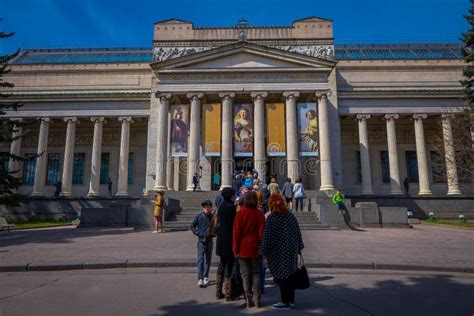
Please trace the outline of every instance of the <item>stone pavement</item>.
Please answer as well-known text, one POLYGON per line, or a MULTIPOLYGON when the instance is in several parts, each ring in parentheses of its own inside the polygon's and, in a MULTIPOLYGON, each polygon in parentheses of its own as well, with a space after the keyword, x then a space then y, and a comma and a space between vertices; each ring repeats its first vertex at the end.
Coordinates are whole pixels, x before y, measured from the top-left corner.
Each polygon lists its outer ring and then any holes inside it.
MULTIPOLYGON (((263 309, 242 309, 243 300, 232 302, 217 301, 214 297, 215 287, 212 285, 205 289, 201 289, 196 286, 196 274, 192 268, 156 269, 145 269, 128 269, 0 273, 0 315, 18 316, 66 315, 70 316, 81 315, 245 315, 253 314, 262 315, 300 315, 304 314, 319 315, 382 315, 386 316, 435 315, 472 315, 474 308, 472 297, 474 290, 474 275, 463 273, 442 273, 352 270, 318 269, 309 271, 312 285, 309 289, 296 292, 296 308, 289 312, 275 312, 271 310, 271 304, 279 301, 279 292, 269 276, 266 281, 266 292, 262 297, 263 309)), ((211 271, 211 281, 215 274, 211 271)))
MULTIPOLYGON (((148 231, 134 231, 130 229, 76 229, 72 227, 4 232, 0 232, 0 271, 51 270, 133 267, 194 266, 196 254, 196 240, 190 231, 172 232, 155 235, 148 231)), ((306 263, 309 267, 414 270, 468 272, 474 273, 474 230, 470 230, 424 225, 418 225, 411 229, 369 229, 365 232, 356 232, 347 230, 335 231, 303 231, 305 247, 303 251, 306 263)))

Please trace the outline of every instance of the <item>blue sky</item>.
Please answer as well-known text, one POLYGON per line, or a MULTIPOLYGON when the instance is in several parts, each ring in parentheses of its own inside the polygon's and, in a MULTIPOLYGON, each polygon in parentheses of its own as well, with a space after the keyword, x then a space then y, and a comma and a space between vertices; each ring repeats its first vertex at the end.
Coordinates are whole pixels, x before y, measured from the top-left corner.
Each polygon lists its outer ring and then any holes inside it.
POLYGON ((334 24, 336 43, 396 43, 419 42, 458 42, 460 35, 468 26, 463 17, 469 7, 469 0, 262 0, 165 0, 0 0, 0 16, 4 19, 0 24, 0 30, 16 32, 15 38, 0 41, 0 48, 2 52, 20 48, 116 47, 151 46, 153 27, 154 22, 174 17, 190 21, 196 26, 232 26, 243 16, 251 25, 290 25, 292 21, 310 16, 317 16, 333 20, 334 24))

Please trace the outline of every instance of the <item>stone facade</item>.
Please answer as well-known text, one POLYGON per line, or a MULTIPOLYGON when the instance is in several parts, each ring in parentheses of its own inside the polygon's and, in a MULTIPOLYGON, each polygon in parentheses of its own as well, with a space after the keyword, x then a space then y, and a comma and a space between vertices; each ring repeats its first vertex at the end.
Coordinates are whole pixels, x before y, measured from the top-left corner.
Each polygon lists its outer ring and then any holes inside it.
MULTIPOLYGON (((156 190, 191 190, 193 173, 201 174, 200 190, 210 190, 212 176, 218 171, 222 177, 222 187, 232 185, 232 175, 236 168, 232 148, 232 103, 252 103, 255 120, 254 153, 248 159, 249 165, 257 170, 261 179, 273 174, 280 180, 301 177, 307 189, 330 192, 336 187, 343 187, 349 195, 397 195, 403 192, 402 182, 408 175, 408 152, 415 152, 419 183, 410 183, 410 193, 438 196, 473 193, 472 182, 458 180, 456 162, 446 160, 449 177, 443 182, 433 180, 430 152, 439 150, 439 143, 444 142, 444 152, 455 152, 449 131, 456 114, 462 112, 464 105, 460 83, 464 61, 459 58, 412 57, 400 58, 383 57, 338 59, 338 46, 334 43, 332 21, 313 17, 296 21, 289 27, 252 27, 243 22, 234 27, 220 28, 195 28, 192 23, 175 19, 159 22, 154 25, 154 46, 143 59, 132 56, 134 52, 126 51, 101 52, 111 60, 59 62, 54 57, 66 51, 25 51, 12 65, 12 71, 6 79, 15 84, 11 99, 21 101, 24 105, 19 111, 8 113, 10 118, 42 118, 19 143, 0 150, 17 152, 21 154, 46 152, 37 162, 35 173, 36 185, 23 185, 20 192, 41 196, 53 196, 54 185, 44 185, 47 169, 47 153, 61 153, 60 177, 63 181, 63 194, 67 196, 108 196, 108 185, 97 183, 101 152, 110 154, 109 175, 113 183, 113 194, 137 196, 156 190), (299 154, 295 107, 298 102, 317 102, 319 157, 304 157, 299 154), (267 157, 266 150, 265 106, 277 102, 285 103, 286 146, 285 157, 267 157), (170 107, 177 104, 190 104, 190 124, 187 157, 172 157, 170 153, 170 107), (202 106, 207 103, 220 103, 222 108, 221 123, 222 138, 219 157, 210 157, 203 154, 202 106), (83 184, 71 184, 73 153, 85 153, 83 184), (128 181, 128 152, 134 152, 132 169, 133 179, 128 181), (33 62, 35 56, 47 56, 44 61, 33 62), (128 59, 120 59, 120 54, 128 54, 128 59), (382 161, 386 151, 390 159, 382 161), (389 170, 389 180, 385 174, 389 170)), ((399 45, 382 49, 411 49, 409 45, 399 45)), ((79 51, 68 54, 86 56, 92 52, 79 51)))

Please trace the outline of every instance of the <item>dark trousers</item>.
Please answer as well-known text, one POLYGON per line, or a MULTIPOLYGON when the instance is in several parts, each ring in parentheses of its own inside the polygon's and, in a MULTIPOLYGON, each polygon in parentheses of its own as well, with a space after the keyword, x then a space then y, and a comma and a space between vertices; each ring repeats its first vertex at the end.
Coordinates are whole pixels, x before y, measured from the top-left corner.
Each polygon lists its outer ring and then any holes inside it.
POLYGON ((294 303, 295 301, 295 290, 292 286, 290 281, 287 277, 286 279, 279 279, 278 282, 280 290, 281 300, 282 303, 287 304, 294 303))
POLYGON ((222 276, 224 278, 230 278, 231 276, 234 263, 234 258, 232 257, 220 257, 220 259, 218 267, 217 274, 222 276))
POLYGON ((259 259, 247 258, 240 258, 239 260, 242 277, 244 290, 246 295, 247 299, 251 299, 250 294, 250 288, 251 290, 250 283, 253 287, 253 296, 254 302, 260 302, 261 289, 260 288, 260 278, 259 259))
POLYGON ((264 294, 265 290, 265 283, 266 269, 264 265, 263 258, 259 259, 259 266, 260 278, 261 294, 264 294))
POLYGON ((198 260, 197 258, 198 272, 198 279, 202 279, 209 276, 209 273, 213 248, 213 242, 211 238, 210 240, 205 242, 198 240, 197 244, 198 260))
POLYGON ((345 202, 337 202, 337 206, 339 211, 343 212, 347 212, 347 209, 344 203, 345 202))
POLYGON ((299 206, 301 207, 301 211, 303 211, 303 197, 297 197, 299 198, 295 198, 296 205, 295 210, 298 211, 299 206))

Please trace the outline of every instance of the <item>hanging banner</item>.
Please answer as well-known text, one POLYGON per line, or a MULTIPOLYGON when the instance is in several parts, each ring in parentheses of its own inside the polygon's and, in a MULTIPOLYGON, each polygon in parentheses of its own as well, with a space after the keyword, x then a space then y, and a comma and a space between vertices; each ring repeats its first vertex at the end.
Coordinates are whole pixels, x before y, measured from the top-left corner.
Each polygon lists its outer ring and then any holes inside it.
POLYGON ((253 156, 253 128, 254 124, 253 109, 253 104, 233 104, 233 129, 234 151, 234 156, 241 157, 249 157, 253 156))
POLYGON ((300 156, 319 156, 318 128, 317 113, 317 108, 316 103, 298 103, 299 138, 300 144, 300 156))
POLYGON ((285 103, 272 103, 266 105, 267 129, 267 156, 286 156, 286 151, 285 124, 285 103))
POLYGON ((221 150, 221 104, 218 103, 214 104, 203 104, 203 125, 204 137, 203 141, 204 147, 204 156, 220 156, 221 150))
POLYGON ((172 157, 186 157, 188 149, 189 120, 189 112, 190 108, 189 105, 172 105, 170 108, 171 112, 170 131, 170 148, 172 157))

